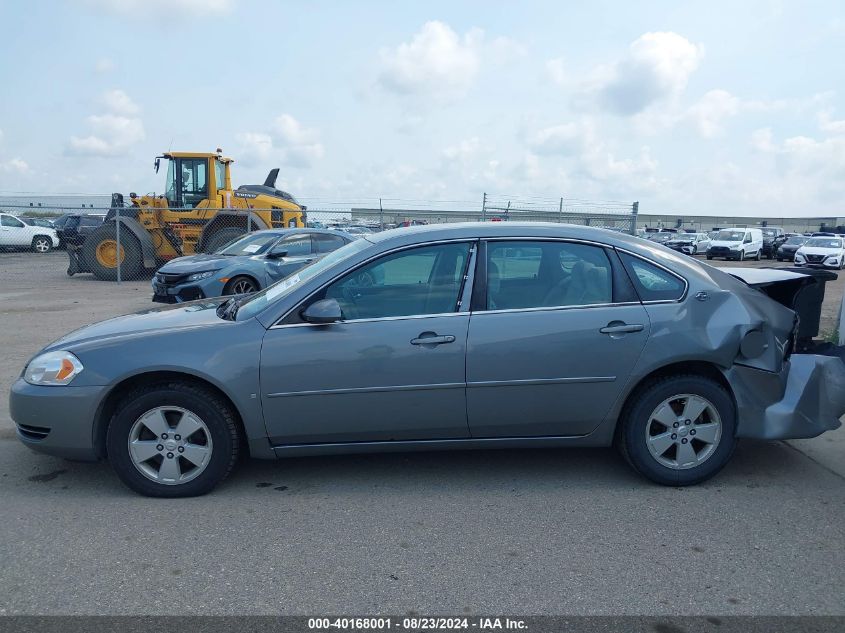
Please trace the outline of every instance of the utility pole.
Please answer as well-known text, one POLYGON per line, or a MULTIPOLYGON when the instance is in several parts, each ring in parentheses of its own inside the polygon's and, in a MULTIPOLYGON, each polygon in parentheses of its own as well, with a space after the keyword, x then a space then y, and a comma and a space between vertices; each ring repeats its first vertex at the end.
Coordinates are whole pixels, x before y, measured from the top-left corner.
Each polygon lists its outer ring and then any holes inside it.
POLYGON ((486 192, 483 193, 482 210, 482 222, 486 221, 486 208, 487 196, 486 192))
POLYGON ((563 197, 561 197, 559 203, 559 213, 558 222, 562 224, 562 215, 563 201, 563 197))
POLYGON ((384 224, 383 211, 382 200, 383 199, 379 198, 380 218, 380 230, 384 230, 384 224))
POLYGON ((632 212, 631 231, 631 235, 637 235, 637 221, 639 205, 639 201, 634 201, 632 205, 632 212))

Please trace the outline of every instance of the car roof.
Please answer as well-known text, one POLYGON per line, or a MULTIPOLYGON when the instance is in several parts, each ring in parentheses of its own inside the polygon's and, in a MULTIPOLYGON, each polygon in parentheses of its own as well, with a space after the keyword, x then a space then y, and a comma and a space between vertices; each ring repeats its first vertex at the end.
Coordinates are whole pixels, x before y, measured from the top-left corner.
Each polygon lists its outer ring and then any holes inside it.
POLYGON ((340 234, 343 235, 348 235, 346 232, 338 230, 331 230, 307 227, 298 227, 296 228, 284 228, 264 229, 253 231, 249 234, 252 235, 260 234, 281 236, 289 234, 302 233, 312 233, 334 235, 340 234))

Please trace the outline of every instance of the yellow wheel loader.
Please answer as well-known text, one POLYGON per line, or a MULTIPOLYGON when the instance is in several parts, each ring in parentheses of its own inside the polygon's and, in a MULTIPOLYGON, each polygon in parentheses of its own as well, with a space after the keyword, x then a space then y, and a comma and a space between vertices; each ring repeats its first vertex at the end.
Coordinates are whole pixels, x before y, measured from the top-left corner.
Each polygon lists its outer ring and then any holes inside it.
POLYGON ((115 281, 118 277, 118 261, 122 279, 138 278, 147 270, 154 270, 167 261, 180 256, 212 251, 250 230, 304 227, 306 206, 301 205, 288 193, 274 188, 279 169, 271 170, 264 184, 232 187, 230 168, 233 159, 222 157, 220 149, 215 153, 169 152, 156 158, 154 165, 157 173, 163 160, 168 161, 165 193, 161 195, 130 196, 131 205, 125 205, 122 194, 112 194, 112 206, 103 224, 86 237, 81 245, 69 245, 69 276, 79 272, 91 272, 99 279, 115 281))

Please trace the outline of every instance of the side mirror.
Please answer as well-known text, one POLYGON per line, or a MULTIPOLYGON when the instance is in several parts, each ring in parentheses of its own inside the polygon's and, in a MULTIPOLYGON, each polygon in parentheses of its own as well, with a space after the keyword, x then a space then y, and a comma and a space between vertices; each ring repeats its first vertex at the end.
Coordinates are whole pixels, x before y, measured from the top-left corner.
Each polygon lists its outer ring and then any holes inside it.
POLYGON ((341 308, 336 299, 331 298, 319 300, 313 303, 304 310, 301 315, 304 320, 309 323, 320 324, 329 324, 341 321, 343 317, 341 308))
POLYGON ((268 253, 266 257, 269 259, 280 259, 285 257, 289 254, 287 250, 275 250, 277 251, 272 251, 268 253))

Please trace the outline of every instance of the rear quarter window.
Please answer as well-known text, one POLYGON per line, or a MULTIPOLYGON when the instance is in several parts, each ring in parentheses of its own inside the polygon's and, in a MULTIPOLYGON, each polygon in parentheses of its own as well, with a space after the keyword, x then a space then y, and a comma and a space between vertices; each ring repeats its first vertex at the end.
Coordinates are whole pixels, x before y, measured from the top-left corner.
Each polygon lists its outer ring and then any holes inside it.
POLYGON ((666 301, 681 300, 686 290, 686 282, 680 277, 662 268, 643 259, 624 253, 619 254, 640 298, 643 301, 666 301))

